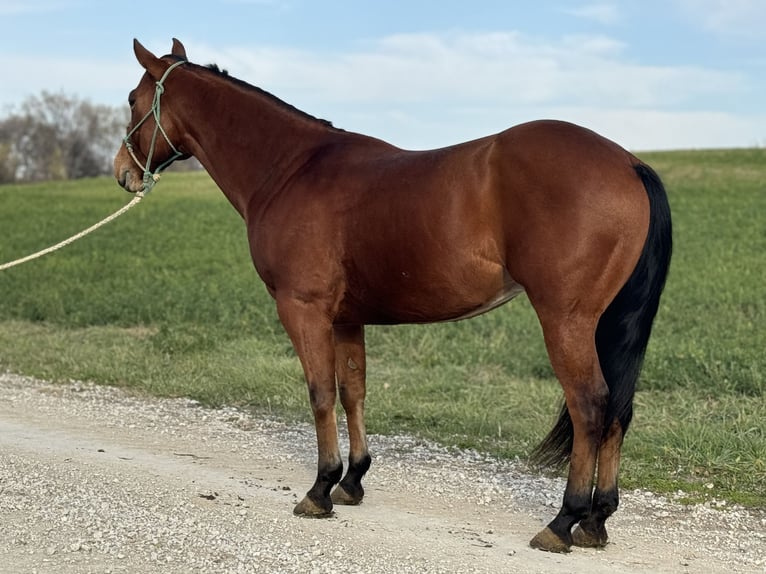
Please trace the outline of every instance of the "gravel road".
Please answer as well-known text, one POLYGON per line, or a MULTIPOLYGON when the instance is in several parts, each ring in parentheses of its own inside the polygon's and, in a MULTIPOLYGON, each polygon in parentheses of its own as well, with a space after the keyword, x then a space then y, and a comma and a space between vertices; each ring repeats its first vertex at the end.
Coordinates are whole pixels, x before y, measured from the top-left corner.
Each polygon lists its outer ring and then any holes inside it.
POLYGON ((315 520, 292 517, 292 507, 312 483, 315 462, 314 429, 229 409, 209 410, 189 400, 165 400, 133 395, 118 389, 81 383, 53 384, 11 374, 0 374, 0 574, 144 573, 470 573, 638 573, 766 572, 766 512, 732 507, 722 502, 689 506, 643 491, 624 492, 621 508, 609 523, 612 541, 604 551, 576 549, 569 555, 548 554, 530 549, 527 542, 555 513, 563 490, 563 482, 528 474, 518 462, 499 461, 474 452, 448 450, 411 437, 369 437, 374 459, 366 484, 367 497, 360 507, 339 507, 333 519, 315 520))

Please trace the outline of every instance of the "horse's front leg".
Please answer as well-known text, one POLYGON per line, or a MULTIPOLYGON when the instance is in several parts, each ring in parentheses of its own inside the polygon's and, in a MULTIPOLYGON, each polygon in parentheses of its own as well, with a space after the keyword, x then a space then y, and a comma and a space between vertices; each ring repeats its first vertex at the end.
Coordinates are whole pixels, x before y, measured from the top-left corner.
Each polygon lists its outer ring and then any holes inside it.
POLYGON ((339 452, 335 408, 336 396, 335 357, 332 327, 325 305, 296 299, 277 297, 277 307, 280 319, 290 338, 303 367, 314 417, 318 448, 318 463, 316 480, 306 495, 294 508, 295 515, 311 517, 326 517, 332 514, 333 505, 330 495, 333 486, 338 483, 342 475, 343 467, 339 452))
POLYGON ((362 324, 334 327, 336 370, 341 401, 346 414, 350 442, 348 471, 332 494, 332 501, 337 504, 355 505, 361 503, 364 493, 361 481, 371 464, 366 435, 364 416, 364 404, 366 392, 366 374, 364 332, 362 324))

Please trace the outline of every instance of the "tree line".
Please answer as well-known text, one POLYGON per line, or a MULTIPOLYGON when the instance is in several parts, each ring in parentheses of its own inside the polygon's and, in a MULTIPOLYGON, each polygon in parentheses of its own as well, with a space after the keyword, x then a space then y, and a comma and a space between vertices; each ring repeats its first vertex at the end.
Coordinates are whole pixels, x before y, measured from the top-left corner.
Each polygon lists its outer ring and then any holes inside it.
MULTIPOLYGON (((0 119, 0 183, 25 182, 83 178, 111 174, 113 158, 125 134, 128 117, 127 106, 118 108, 95 104, 75 96, 44 91, 39 95, 29 97, 19 105, 8 110, 0 119)), ((199 167, 196 162, 183 162, 187 168, 199 167)))

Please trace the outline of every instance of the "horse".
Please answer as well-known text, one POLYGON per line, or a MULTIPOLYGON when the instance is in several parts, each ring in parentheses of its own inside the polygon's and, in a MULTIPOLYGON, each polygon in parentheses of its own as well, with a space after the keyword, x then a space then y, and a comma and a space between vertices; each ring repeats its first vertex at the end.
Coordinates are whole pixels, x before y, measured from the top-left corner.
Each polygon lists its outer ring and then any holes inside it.
POLYGON ((533 548, 566 553, 574 546, 603 547, 608 540, 605 522, 619 506, 618 471, 623 440, 632 418, 634 393, 670 263, 672 247, 671 217, 666 192, 658 175, 646 164, 613 142, 585 128, 555 120, 532 121, 480 139, 429 151, 407 151, 373 137, 338 129, 217 68, 189 63, 183 44, 174 38, 170 55, 157 57, 134 39, 134 53, 145 73, 128 97, 132 119, 113 164, 116 180, 127 192, 146 193, 165 167, 175 160, 195 156, 245 221, 252 263, 274 301, 281 322, 301 362, 314 419, 318 451, 316 480, 293 512, 302 517, 332 516, 334 505, 358 505, 364 498, 362 480, 371 464, 364 418, 366 375, 364 326, 453 321, 480 315, 525 292, 538 317, 551 366, 563 390, 564 402, 554 427, 535 452, 540 462, 569 464, 562 505, 554 519, 529 542, 533 548), (335 405, 338 395, 346 415, 350 445, 345 476, 338 443, 335 405))

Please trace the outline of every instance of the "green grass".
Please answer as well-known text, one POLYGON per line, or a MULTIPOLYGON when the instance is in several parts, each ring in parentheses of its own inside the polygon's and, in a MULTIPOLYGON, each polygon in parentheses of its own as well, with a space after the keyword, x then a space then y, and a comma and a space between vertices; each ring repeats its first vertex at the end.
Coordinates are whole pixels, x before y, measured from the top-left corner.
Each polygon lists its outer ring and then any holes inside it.
MULTIPOLYGON (((298 361, 278 321, 273 304, 250 264, 243 223, 205 174, 168 174, 149 197, 125 216, 59 252, 0 274, 0 368, 55 380, 84 379, 169 396, 190 396, 210 405, 232 404, 305 420, 311 416, 298 361)), ((643 154, 664 176, 674 216, 675 250, 671 273, 649 348, 633 426, 625 442, 622 486, 686 492, 691 500, 715 497, 766 507, 766 381, 766 303, 763 286, 766 265, 766 150, 738 150, 643 154)), ((552 426, 561 396, 546 357, 539 326, 528 302, 523 297, 496 311, 469 321, 426 326, 368 327, 369 366, 368 425, 371 432, 410 432, 453 445, 478 448, 503 456, 525 456, 552 426)), ((129 200, 111 179, 0 187, 0 263, 19 257, 65 238, 109 214, 129 200)))

